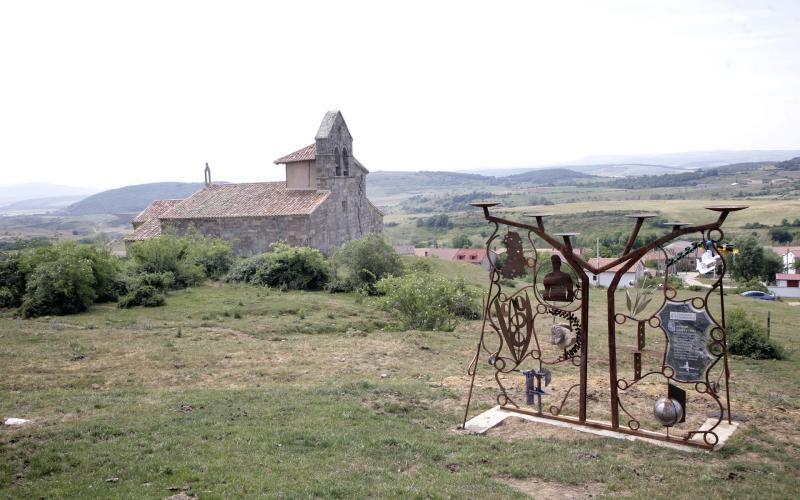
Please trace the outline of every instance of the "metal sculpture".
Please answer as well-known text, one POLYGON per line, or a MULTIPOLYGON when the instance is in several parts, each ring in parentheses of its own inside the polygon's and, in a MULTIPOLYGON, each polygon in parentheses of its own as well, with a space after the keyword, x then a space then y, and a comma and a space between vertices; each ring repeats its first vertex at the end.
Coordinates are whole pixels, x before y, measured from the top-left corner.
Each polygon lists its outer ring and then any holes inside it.
POLYGON ((682 222, 663 223, 672 230, 650 243, 634 248, 642 225, 654 214, 640 213, 629 215, 636 221, 621 256, 603 265, 593 266, 574 251, 572 238, 578 233, 548 233, 543 225, 546 214, 528 214, 536 223, 529 224, 499 217, 490 213, 496 202, 473 203, 482 210, 484 218, 495 227, 486 244, 487 252, 496 256, 492 246, 500 242, 507 243, 506 260, 493 259, 489 277, 489 291, 484 303, 481 335, 467 372, 471 380, 463 424, 467 420, 481 352, 487 352, 498 388, 497 403, 506 410, 709 449, 720 440, 714 430, 726 417, 730 424, 729 372, 725 331, 723 281, 726 269, 720 252, 727 251, 721 226, 730 213, 747 208, 743 206, 713 206, 705 208, 718 214, 714 222, 695 226, 682 222), (587 419, 589 332, 589 276, 613 269, 614 274, 607 291, 609 410, 610 423, 587 419), (664 256, 665 272, 661 293, 661 306, 654 313, 640 317, 653 297, 628 299, 629 314, 617 313, 615 293, 623 276, 649 252, 659 249, 664 256), (706 251, 697 264, 705 269, 721 266, 721 271, 707 293, 682 299, 669 283, 669 267, 699 247, 706 251), (643 381, 655 377, 662 379, 667 393, 656 400, 653 409, 656 424, 666 428, 666 434, 642 429, 640 418, 625 409, 622 399, 643 381), (681 384, 719 406, 718 419, 711 425, 689 429, 681 435, 670 435, 670 429, 687 421, 686 393, 681 384), (620 376, 617 341, 618 327, 632 323, 636 330, 632 361, 633 375, 630 379, 620 376), (535 243, 540 240, 550 245, 552 271, 539 281, 539 254, 535 243), (664 248, 670 241, 693 234, 697 235, 697 241, 671 259, 664 248), (530 280, 510 294, 502 289, 501 278, 530 276, 530 280), (663 354, 646 347, 647 333, 656 330, 664 341, 663 354), (643 374, 644 354, 654 355, 661 363, 643 374), (719 316, 709 309, 709 300, 714 292, 719 292, 719 316), (542 400, 548 393, 561 401, 543 412, 542 400), (530 250, 526 257, 517 229, 526 231, 530 250), (572 408, 577 387, 577 415, 568 416, 565 408, 572 408), (521 380, 516 375, 525 375, 525 392, 514 389, 521 380), (539 335, 549 329, 550 343, 540 343, 539 335), (573 378, 577 370, 577 382, 561 386, 560 379, 573 378), (500 239, 500 227, 514 228, 500 239), (523 408, 520 396, 524 395, 525 403, 536 409, 523 408), (560 269, 566 265, 578 280, 560 269), (621 413, 628 421, 620 424, 621 413), (494 341, 486 333, 496 333, 494 341), (545 392, 552 379, 555 384, 545 392))

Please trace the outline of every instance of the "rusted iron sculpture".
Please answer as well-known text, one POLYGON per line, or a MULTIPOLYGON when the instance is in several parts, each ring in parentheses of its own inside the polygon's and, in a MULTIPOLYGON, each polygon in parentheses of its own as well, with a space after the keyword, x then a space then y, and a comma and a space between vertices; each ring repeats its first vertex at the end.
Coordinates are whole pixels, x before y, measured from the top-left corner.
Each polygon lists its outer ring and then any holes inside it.
POLYGON ((713 206, 705 208, 718 214, 716 221, 696 226, 681 222, 663 223, 672 230, 651 243, 634 248, 642 226, 653 214, 639 212, 628 216, 636 220, 621 257, 600 266, 592 266, 573 250, 574 233, 548 233, 543 225, 546 214, 526 214, 536 220, 533 225, 494 216, 489 210, 499 203, 481 202, 472 205, 482 209, 485 218, 495 229, 487 240, 487 253, 497 256, 491 247, 499 241, 507 245, 507 258, 501 266, 496 256, 492 262, 488 295, 485 300, 481 335, 468 369, 471 380, 463 424, 467 421, 481 351, 486 353, 499 389, 496 402, 506 410, 598 428, 710 449, 719 441, 715 430, 724 418, 731 421, 728 359, 725 331, 723 280, 726 269, 720 251, 726 251, 721 226, 731 212, 748 208, 743 206, 713 206), (616 269, 607 291, 609 407, 610 423, 587 419, 590 277, 612 269, 616 269), (639 318, 644 307, 629 307, 630 315, 616 312, 615 294, 622 277, 648 253, 659 249, 665 258, 665 273, 661 293, 663 302, 656 312, 639 318), (704 257, 704 265, 721 266, 721 273, 706 294, 678 300, 677 290, 669 285, 669 267, 691 251, 670 258, 663 246, 677 238, 693 234, 700 239, 689 249, 706 248, 711 254, 704 257), (661 377, 668 394, 655 400, 653 411, 657 424, 667 428, 665 433, 641 429, 640 417, 631 414, 623 405, 623 397, 647 377, 661 377), (714 402, 719 409, 715 423, 692 429, 680 435, 670 435, 670 428, 686 420, 688 398, 681 384, 714 402), (628 379, 619 375, 617 355, 617 327, 628 323, 636 327, 636 345, 633 354, 633 377, 628 379), (647 330, 657 330, 664 338, 664 350, 657 368, 642 374, 642 354, 646 352, 647 330), (542 411, 542 399, 546 394, 544 388, 561 376, 568 378, 577 369, 577 382, 562 389, 563 397, 546 411, 542 411), (538 239, 552 246, 552 272, 540 279, 537 246, 538 239), (504 292, 501 280, 521 276, 527 283, 511 293, 504 292), (564 411, 577 387, 577 415, 569 416, 564 411), (719 293, 719 317, 709 310, 709 299, 715 291, 719 293), (529 257, 523 252, 519 230, 525 231, 530 247, 529 257), (525 390, 510 390, 521 381, 515 375, 524 375, 525 390), (540 341, 540 333, 547 329, 551 335, 549 344, 540 341), (561 270, 563 261, 576 278, 561 270), (526 403, 536 409, 522 408, 523 395, 526 403), (487 332, 496 334, 496 339, 487 338, 487 332), (620 425, 621 412, 628 420, 620 425), (502 225, 508 230, 500 239, 502 225))

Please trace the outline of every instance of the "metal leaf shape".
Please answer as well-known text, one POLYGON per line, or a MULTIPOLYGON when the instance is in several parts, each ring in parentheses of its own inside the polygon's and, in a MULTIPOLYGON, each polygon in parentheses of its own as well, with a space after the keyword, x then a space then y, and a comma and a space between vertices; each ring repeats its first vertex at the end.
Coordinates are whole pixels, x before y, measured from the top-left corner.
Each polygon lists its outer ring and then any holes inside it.
POLYGON ((502 302, 495 302, 495 310, 501 332, 508 346, 511 355, 516 364, 520 363, 527 354, 529 345, 533 332, 532 309, 529 297, 525 293, 525 297, 517 296, 502 302))

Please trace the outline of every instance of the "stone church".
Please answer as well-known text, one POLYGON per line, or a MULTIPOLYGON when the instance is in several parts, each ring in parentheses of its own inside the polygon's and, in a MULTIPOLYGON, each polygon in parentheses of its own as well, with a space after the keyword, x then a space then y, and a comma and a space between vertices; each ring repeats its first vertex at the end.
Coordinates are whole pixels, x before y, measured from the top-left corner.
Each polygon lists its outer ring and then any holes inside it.
POLYGON ((346 242, 383 229, 383 214, 366 198, 366 179, 368 171, 353 155, 353 140, 340 111, 330 111, 325 116, 312 144, 278 159, 274 163, 285 167, 285 181, 249 183, 212 183, 208 166, 206 170, 206 186, 186 199, 154 201, 132 221, 134 232, 125 238, 126 244, 158 236, 164 231, 182 235, 193 226, 202 234, 224 238, 232 243, 235 254, 244 256, 268 251, 270 244, 280 241, 296 246, 310 246, 329 254, 346 242))

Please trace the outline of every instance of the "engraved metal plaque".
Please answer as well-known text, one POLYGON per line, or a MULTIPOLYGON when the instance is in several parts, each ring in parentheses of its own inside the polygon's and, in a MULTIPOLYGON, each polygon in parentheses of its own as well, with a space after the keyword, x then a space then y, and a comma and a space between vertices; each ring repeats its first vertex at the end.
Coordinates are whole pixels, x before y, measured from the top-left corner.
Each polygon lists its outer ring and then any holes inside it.
POLYGON ((691 382, 704 381, 706 372, 708 368, 715 358, 708 350, 709 336, 709 331, 714 324, 706 311, 701 309, 696 309, 687 303, 671 302, 667 301, 658 313, 661 323, 661 327, 665 332, 668 338, 668 347, 666 359, 666 364, 674 370, 673 378, 677 381, 684 382, 691 382))

